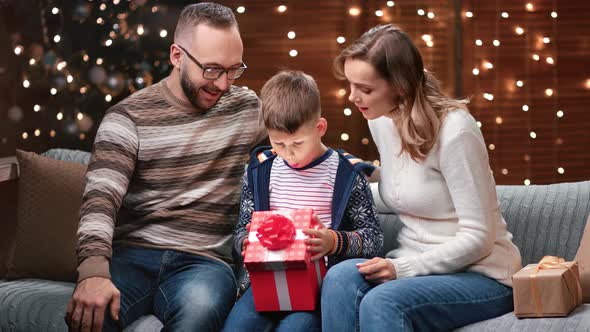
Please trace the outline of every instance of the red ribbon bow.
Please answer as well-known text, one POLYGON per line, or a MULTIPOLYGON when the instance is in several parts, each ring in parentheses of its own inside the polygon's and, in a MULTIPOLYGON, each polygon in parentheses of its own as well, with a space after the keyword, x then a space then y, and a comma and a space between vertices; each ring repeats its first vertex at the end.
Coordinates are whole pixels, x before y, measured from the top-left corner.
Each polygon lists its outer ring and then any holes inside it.
POLYGON ((270 250, 280 250, 286 248, 294 241, 296 230, 291 220, 283 215, 274 214, 266 217, 259 227, 256 235, 262 245, 270 250))

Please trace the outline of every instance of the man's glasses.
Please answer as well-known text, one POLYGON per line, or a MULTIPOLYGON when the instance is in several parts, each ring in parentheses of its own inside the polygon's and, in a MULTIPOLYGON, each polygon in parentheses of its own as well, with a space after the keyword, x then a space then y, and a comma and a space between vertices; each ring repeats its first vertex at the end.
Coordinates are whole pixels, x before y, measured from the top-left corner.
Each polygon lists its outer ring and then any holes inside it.
POLYGON ((227 73, 227 78, 231 80, 238 79, 244 72, 247 67, 243 62, 239 67, 225 68, 217 66, 204 66, 189 53, 186 49, 181 46, 177 44, 178 47, 184 51, 191 61, 203 70, 202 77, 209 80, 215 80, 221 77, 225 73, 227 73))

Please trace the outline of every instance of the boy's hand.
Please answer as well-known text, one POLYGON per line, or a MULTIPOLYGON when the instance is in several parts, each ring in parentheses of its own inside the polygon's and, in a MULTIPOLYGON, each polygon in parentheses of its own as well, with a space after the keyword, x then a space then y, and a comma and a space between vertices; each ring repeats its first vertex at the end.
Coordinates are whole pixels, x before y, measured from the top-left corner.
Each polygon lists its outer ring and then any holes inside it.
POLYGON ((324 224, 320 221, 318 216, 314 214, 313 218, 318 222, 318 229, 304 229, 303 233, 311 237, 307 239, 306 238, 305 243, 307 246, 307 250, 315 254, 311 258, 312 262, 318 260, 329 253, 332 249, 334 245, 333 237, 330 229, 326 228, 324 224))
POLYGON ((249 222, 246 226, 247 235, 246 236, 242 243, 242 247, 241 256, 244 257, 245 257, 245 250, 248 243, 248 239, 250 227, 250 223, 249 222))
POLYGON ((387 281, 392 280, 397 278, 397 274, 394 265, 388 260, 380 257, 376 257, 367 261, 357 264, 358 271, 364 276, 366 280, 377 283, 382 283, 387 281))

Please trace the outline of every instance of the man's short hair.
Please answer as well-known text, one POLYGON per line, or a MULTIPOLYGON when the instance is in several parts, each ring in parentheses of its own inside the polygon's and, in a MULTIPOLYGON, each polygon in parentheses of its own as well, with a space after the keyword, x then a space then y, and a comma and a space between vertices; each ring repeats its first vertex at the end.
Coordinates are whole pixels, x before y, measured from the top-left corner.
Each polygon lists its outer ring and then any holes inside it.
POLYGON ((182 10, 176 26, 174 37, 175 41, 184 33, 189 29, 196 27, 199 24, 206 24, 213 27, 220 28, 238 27, 238 25, 234 15, 231 9, 225 6, 216 3, 208 2, 204 2, 202 3, 192 4, 185 7, 182 10))
POLYGON ((293 71, 285 70, 276 74, 265 83, 261 90, 262 110, 262 117, 266 128, 289 133, 294 133, 304 124, 313 119, 319 119, 321 115, 320 93, 317 85, 313 77, 300 71, 293 71))

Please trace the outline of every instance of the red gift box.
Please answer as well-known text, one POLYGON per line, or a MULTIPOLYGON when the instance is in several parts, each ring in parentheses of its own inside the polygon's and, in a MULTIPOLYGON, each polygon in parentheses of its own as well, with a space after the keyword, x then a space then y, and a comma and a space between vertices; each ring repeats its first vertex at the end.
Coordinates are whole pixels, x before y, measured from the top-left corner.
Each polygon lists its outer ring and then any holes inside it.
POLYGON ((326 272, 326 266, 324 259, 314 262, 310 260, 311 255, 307 250, 304 240, 308 238, 301 230, 308 228, 316 228, 317 223, 312 217, 314 213, 312 209, 299 209, 295 210, 255 211, 252 217, 244 261, 250 276, 256 311, 304 311, 315 310, 317 303, 322 279, 326 272))

